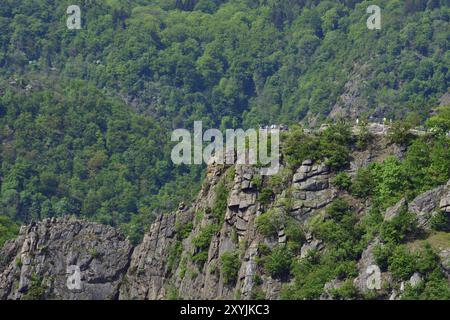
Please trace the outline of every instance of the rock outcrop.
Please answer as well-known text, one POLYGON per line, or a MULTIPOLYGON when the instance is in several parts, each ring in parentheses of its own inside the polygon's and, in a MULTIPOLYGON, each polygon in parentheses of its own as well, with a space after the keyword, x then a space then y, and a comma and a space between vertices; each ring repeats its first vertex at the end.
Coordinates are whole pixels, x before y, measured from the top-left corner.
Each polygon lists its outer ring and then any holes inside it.
POLYGON ((305 160, 294 175, 292 183, 292 198, 294 202, 291 211, 292 216, 301 222, 306 221, 316 210, 320 210, 333 201, 337 193, 330 186, 330 172, 328 166, 325 164, 313 164, 311 160, 305 160))
POLYGON ((146 234, 141 244, 135 249, 131 258, 131 263, 126 276, 126 280, 122 286, 120 294, 122 299, 150 299, 148 300, 162 299, 166 296, 165 287, 165 280, 168 275, 168 260, 170 252, 167 249, 174 243, 175 237, 175 215, 160 215, 151 227, 150 232, 146 234))
MULTIPOLYGON (((304 237, 298 247, 295 260, 309 259, 315 253, 327 252, 327 244, 319 239, 309 228, 309 224, 315 218, 326 217, 326 209, 342 192, 332 186, 333 174, 326 164, 305 160, 296 171, 282 170, 276 179, 260 176, 257 168, 246 165, 229 167, 213 164, 209 166, 204 184, 196 200, 190 205, 181 202, 176 212, 158 216, 139 245, 134 248, 122 234, 111 227, 70 219, 48 219, 22 228, 16 240, 7 242, 0 252, 0 299, 168 299, 173 298, 194 299, 279 299, 282 287, 291 280, 269 276, 261 263, 264 252, 282 244, 289 244, 289 231, 283 219, 292 219, 303 232, 304 237), (257 228, 257 218, 270 211, 282 217, 271 235, 263 235, 257 228), (222 258, 226 253, 238 255, 237 272, 231 279, 222 272, 222 258)), ((378 266, 374 253, 375 246, 383 244, 379 238, 370 242, 357 261, 357 277, 349 281, 337 278, 326 283, 320 299, 332 299, 335 291, 352 282, 360 297, 374 292, 385 298, 397 299, 402 296, 401 283, 395 283, 390 273, 378 266)), ((415 213, 420 228, 428 229, 431 217, 438 212, 450 213, 450 183, 421 194, 411 201, 403 199, 385 212, 384 219, 389 222, 403 211, 415 213)), ((365 201, 352 198, 352 204, 358 216, 362 217, 370 210, 365 201)), ((450 277, 449 248, 442 248, 440 255, 442 270, 450 277)), ((350 175, 353 169, 382 154, 371 154, 349 170, 350 175)), ((414 274, 407 283, 417 285, 423 280, 421 274, 414 274)))
POLYGON ((403 211, 407 211, 414 214, 419 228, 429 229, 430 225, 430 219, 439 212, 441 211, 450 215, 450 181, 444 186, 440 186, 419 195, 410 202, 406 201, 406 199, 402 199, 395 205, 387 209, 384 215, 384 220, 389 221, 398 216, 403 211))
POLYGON ((18 239, 6 243, 4 247, 0 252, 0 299, 60 299, 95 300, 114 299, 118 297, 119 287, 129 264, 132 247, 122 234, 113 228, 97 224, 68 219, 47 219, 41 222, 22 227, 18 239))
POLYGON ((354 282, 355 287, 363 294, 367 293, 368 291, 375 290, 379 292, 381 291, 384 283, 389 283, 391 278, 390 274, 386 272, 382 272, 380 268, 376 263, 374 255, 374 250, 376 246, 380 243, 378 239, 375 239, 363 252, 360 260, 358 263, 358 267, 359 273, 354 282))
POLYGON ((434 189, 426 192, 422 194, 415 198, 412 202, 408 204, 408 210, 413 213, 417 216, 418 226, 424 228, 428 228, 430 220, 437 212, 441 210, 445 212, 450 213, 450 209, 448 212, 447 203, 450 204, 450 182, 445 186, 441 186, 434 189))

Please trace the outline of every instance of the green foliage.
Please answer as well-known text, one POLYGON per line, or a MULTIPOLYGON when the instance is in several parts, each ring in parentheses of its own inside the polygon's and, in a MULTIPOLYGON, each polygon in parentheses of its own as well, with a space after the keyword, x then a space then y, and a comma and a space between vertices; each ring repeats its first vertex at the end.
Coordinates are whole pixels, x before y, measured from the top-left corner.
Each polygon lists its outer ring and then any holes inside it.
POLYGON ((421 283, 414 287, 408 284, 406 285, 405 290, 402 296, 402 299, 407 300, 446 300, 450 299, 450 286, 445 275, 441 270, 439 263, 439 259, 436 253, 430 248, 432 246, 426 245, 424 250, 419 253, 416 259, 416 269, 425 277, 421 283))
POLYGON ((408 282, 406 284, 404 293, 402 295, 402 299, 409 300, 425 300, 429 299, 438 300, 443 300, 448 299, 450 292, 450 287, 446 278, 441 270, 439 257, 433 250, 429 244, 426 244, 424 248, 417 252, 412 252, 404 245, 396 245, 392 244, 380 245, 375 248, 374 253, 377 263, 382 269, 390 271, 396 281, 407 281, 414 272, 418 272, 424 280, 413 288, 408 282))
POLYGON ((365 198, 373 197, 374 203, 382 209, 385 209, 395 204, 403 197, 411 199, 419 194, 438 186, 446 183, 450 174, 449 139, 445 136, 425 137, 417 138, 410 142, 405 159, 401 161, 394 157, 387 157, 383 163, 373 163, 367 168, 363 168, 359 169, 356 176, 353 180, 351 190, 352 194, 358 197, 365 198))
POLYGON ((201 250, 205 250, 208 249, 213 235, 217 233, 219 229, 217 225, 210 225, 200 230, 199 234, 194 238, 192 242, 195 247, 201 250))
POLYGON ((295 276, 295 280, 293 284, 284 286, 281 295, 282 299, 296 300, 313 299, 318 299, 322 293, 325 283, 333 279, 333 267, 326 263, 322 263, 318 262, 313 259, 309 260, 304 259, 294 264, 293 269, 293 273, 295 276))
POLYGON ((269 188, 263 188, 258 194, 257 200, 263 204, 266 205, 270 204, 273 201, 274 197, 274 192, 269 188))
POLYGON ((253 300, 266 300, 266 293, 259 287, 254 287, 251 292, 250 299, 253 300))
MULTIPOLYGON (((3 0, 0 12, 0 160, 0 199, 2 210, 0 217, 0 246, 17 233, 17 223, 56 216, 73 215, 120 227, 134 243, 138 242, 156 214, 171 211, 182 201, 189 202, 198 191, 204 168, 199 166, 174 166, 170 159, 170 132, 175 128, 191 128, 194 120, 202 120, 205 127, 236 128, 275 123, 322 123, 331 111, 347 108, 341 98, 355 91, 361 112, 399 119, 408 114, 406 121, 395 122, 390 134, 391 141, 408 147, 404 161, 388 157, 384 162, 360 170, 352 183, 343 173, 335 179, 336 186, 364 199, 371 199, 375 208, 360 225, 349 205, 339 201, 330 206, 322 220, 313 226, 313 234, 325 242, 330 250, 293 263, 291 270, 284 264, 284 273, 295 275, 294 283, 283 288, 283 297, 303 299, 318 298, 328 280, 354 277, 354 264, 368 240, 379 234, 385 243, 378 258, 399 277, 406 277, 414 269, 424 273, 427 281, 410 295, 421 298, 448 297, 448 287, 428 254, 413 258, 396 247, 416 234, 407 213, 388 223, 380 222, 381 212, 404 197, 410 199, 420 193, 447 182, 450 175, 449 138, 444 134, 450 129, 449 107, 440 107, 426 125, 436 133, 418 138, 410 135, 409 129, 421 122, 449 87, 449 7, 445 1, 413 1, 383 0, 383 28, 378 33, 367 32, 364 14, 367 4, 359 1, 249 1, 245 0, 141 1, 85 3, 83 7, 83 32, 69 31, 60 17, 67 7, 65 1, 3 0)), ((347 125, 339 120, 321 133, 308 134, 294 124, 284 138, 283 156, 292 167, 297 167, 306 159, 326 163, 336 172, 348 167, 352 148, 366 149, 372 138, 363 122, 354 140, 347 125)), ((265 236, 276 236, 277 231, 284 227, 288 240, 285 250, 296 255, 303 240, 299 228, 281 212, 270 210, 257 219, 258 231, 265 236)), ((216 186, 216 202, 211 209, 216 224, 201 230, 193 241, 196 248, 193 260, 202 263, 207 259, 209 245, 226 211, 227 181, 216 186)), ((282 176, 267 180, 267 190, 261 181, 255 181, 261 203, 268 205, 285 185, 282 176)), ((277 272, 281 256, 265 252, 263 259, 277 272)), ((192 224, 176 226, 180 240, 189 235, 192 224)), ((445 228, 445 217, 437 214, 431 224, 437 229, 445 228)), ((175 266, 180 248, 178 243, 171 249, 170 258, 175 266)), ((186 270, 186 256, 180 263, 181 274, 195 276, 194 270, 186 270)), ((351 298, 353 288, 345 286, 338 298, 351 298)), ((31 296, 42 297, 37 279, 31 296)))
POLYGON ((269 246, 265 243, 263 242, 258 244, 258 251, 259 255, 264 256, 265 256, 269 255, 271 251, 270 250, 269 246))
POLYGON ((182 256, 179 267, 180 271, 180 277, 182 280, 185 276, 187 271, 187 260, 186 256, 182 256))
MULTIPOLYGON (((19 222, 71 214, 120 227, 136 244, 156 213, 173 210, 181 201, 189 202, 199 189, 203 168, 198 166, 174 166, 170 160, 170 132, 175 128, 191 128, 193 120, 203 120, 204 126, 225 128, 250 127, 273 123, 296 123, 313 119, 322 122, 334 106, 342 106, 341 97, 350 91, 360 92, 362 111, 369 114, 382 107, 383 114, 398 118, 412 110, 423 117, 449 88, 448 59, 448 6, 441 1, 432 1, 428 6, 412 0, 405 5, 395 0, 385 0, 384 27, 376 34, 367 31, 363 17, 365 4, 352 1, 249 1, 245 0, 155 1, 106 1, 83 4, 83 32, 68 31, 61 14, 68 8, 65 1, 4 0, 0 13, 0 78, 2 90, 0 100, 1 172, 2 181, 0 197, 4 214, 19 222), (350 80, 360 76, 365 79, 363 87, 349 88, 350 80)), ((297 167, 304 159, 325 160, 335 170, 346 167, 349 161, 348 131, 340 122, 318 135, 305 135, 301 128, 293 128, 286 140, 285 156, 290 164, 297 167)), ((434 163, 419 172, 428 171, 426 188, 448 176, 448 148, 442 142, 431 155, 434 163)), ((448 130, 448 108, 442 107, 427 125, 448 130)), ((393 140, 402 141, 405 131, 394 129, 393 140)), ((361 149, 367 140, 365 133, 357 138, 357 146, 361 149)), ((218 208, 214 212, 219 219, 224 211, 218 208)))
MULTIPOLYGON (((83 32, 70 32, 62 21, 60 13, 65 11, 67 4, 63 2, 51 2, 30 13, 30 0, 13 1, 5 0, 1 12, 3 31, 0 41, 1 48, 0 65, 7 67, 3 72, 12 74, 18 71, 51 72, 53 67, 63 76, 85 78, 99 86, 142 101, 136 108, 140 111, 152 111, 155 116, 177 127, 198 117, 213 121, 218 125, 243 121, 246 126, 262 123, 298 122, 308 115, 327 115, 335 104, 341 105, 340 98, 345 91, 350 75, 364 75, 365 85, 360 89, 366 98, 359 107, 372 112, 380 105, 387 114, 402 115, 407 107, 417 109, 441 96, 448 89, 447 58, 448 6, 442 1, 432 1, 430 6, 405 5, 396 0, 386 0, 383 6, 390 9, 383 12, 384 27, 375 36, 366 29, 364 12, 367 5, 358 1, 273 1, 259 2, 243 0, 230 1, 214 0, 174 1, 131 1, 119 5, 117 1, 107 1, 83 6, 83 32)), ((415 4, 425 1, 406 1, 415 4)))
MULTIPOLYGON (((313 251, 305 258, 293 263, 291 271, 295 278, 293 283, 283 287, 281 295, 283 299, 318 299, 322 293, 325 284, 334 279, 338 279, 342 280, 356 277, 358 273, 356 263, 366 243, 363 237, 363 231, 362 227, 356 224, 357 220, 350 205, 342 199, 338 198, 327 208, 326 213, 322 220, 316 220, 311 225, 312 230, 316 237, 322 240, 326 243, 328 249, 324 252, 320 254, 313 251)), ((341 291, 335 292, 336 298, 345 299, 353 299, 356 295, 355 291, 350 284, 346 282, 341 291)))
POLYGON ((87 82, 66 80, 52 83, 46 80, 38 80, 42 89, 25 93, 15 87, 7 87, 0 100, 4 113, 0 118, 0 136, 2 141, 6 141, 1 150, 2 165, 0 171, 2 178, 0 197, 4 214, 17 221, 26 222, 55 216, 70 215, 79 216, 121 228, 137 243, 157 212, 175 207, 181 200, 190 201, 199 188, 191 185, 199 181, 201 168, 175 168, 170 160, 170 140, 161 130, 160 124, 150 117, 136 114, 117 99, 111 97, 87 82))
POLYGON ((177 288, 175 285, 171 284, 172 285, 169 285, 166 292, 166 299, 169 300, 181 300, 178 289, 177 288))
POLYGON ((406 210, 402 210, 399 214, 390 221, 386 221, 381 225, 380 234, 381 238, 384 242, 391 243, 401 243, 406 239, 415 235, 418 231, 416 219, 414 214, 410 213, 406 210))
POLYGON ((182 223, 179 221, 177 221, 175 227, 177 234, 178 238, 181 240, 185 239, 189 236, 193 229, 193 225, 194 226, 192 221, 190 221, 186 223, 182 223))
POLYGON ((208 258, 208 252, 206 251, 201 251, 192 256, 192 261, 196 263, 200 266, 202 267, 204 265, 208 258))
POLYGON ((327 159, 326 162, 331 168, 335 170, 339 170, 347 167, 350 161, 350 147, 353 141, 352 138, 351 129, 349 125, 342 121, 336 123, 329 126, 322 134, 320 138, 321 155, 322 155, 327 159))
POLYGON ((388 260, 392 253, 395 247, 395 245, 391 243, 387 243, 389 244, 377 244, 374 248, 373 253, 376 263, 381 269, 382 270, 387 271, 388 267, 388 260))
POLYGON ((267 185, 270 190, 274 190, 273 191, 274 194, 278 194, 285 190, 287 186, 288 186, 292 179, 291 169, 287 168, 282 168, 277 174, 270 176, 267 185))
POLYGON ((349 156, 352 140, 350 127, 345 122, 340 121, 334 124, 330 124, 324 131, 317 135, 305 134, 301 128, 295 127, 288 133, 284 143, 283 152, 289 164, 297 168, 304 160, 310 160, 314 161, 321 160, 326 160, 326 164, 336 171, 345 168, 349 163, 349 156))
POLYGON ((363 217, 361 221, 361 225, 364 230, 364 233, 363 238, 366 242, 370 242, 371 240, 375 238, 376 235, 378 235, 380 227, 384 219, 383 215, 381 213, 379 208, 375 206, 374 206, 369 209, 369 210, 367 214, 363 217))
POLYGON ((251 182, 253 187, 257 189, 255 190, 261 190, 262 185, 263 181, 263 179, 261 175, 254 175, 252 178, 251 182))
POLYGON ((331 295, 333 299, 342 300, 351 300, 357 298, 358 294, 357 295, 358 292, 353 283, 353 279, 349 279, 344 282, 340 287, 331 291, 331 295))
POLYGON ((357 128, 356 142, 356 146, 359 150, 363 150, 366 149, 373 140, 374 137, 372 133, 369 131, 368 126, 366 121, 362 121, 357 128))
POLYGON ((435 269, 432 273, 428 275, 427 281, 423 290, 423 291, 419 297, 419 299, 430 300, 450 300, 450 286, 446 277, 439 269, 435 269))
POLYGON ((424 249, 421 250, 418 254, 416 260, 416 270, 422 274, 427 274, 431 273, 436 269, 440 269, 440 259, 439 257, 434 251, 429 243, 426 243, 424 249))
POLYGON ((287 245, 290 251, 294 253, 298 253, 300 250, 302 245, 305 241, 305 236, 303 231, 301 228, 300 224, 295 220, 291 218, 286 221, 286 225, 284 231, 285 234, 287 238, 287 245))
POLYGON ((292 262, 293 256, 291 252, 286 245, 277 245, 272 251, 270 255, 266 257, 264 265, 266 271, 274 278, 286 279, 289 275, 292 262))
POLYGON ((193 261, 199 263, 199 265, 203 265, 206 261, 208 257, 208 251, 212 238, 219 230, 218 225, 210 225, 200 230, 199 234, 193 239, 192 244, 196 247, 196 252, 193 257, 193 261))
POLYGON ((396 121, 391 127, 389 131, 389 138, 390 142, 395 143, 401 145, 407 145, 410 141, 412 138, 412 134, 410 133, 410 129, 412 129, 412 125, 404 121, 396 121))
POLYGON ((33 273, 31 280, 30 286, 26 292, 23 296, 23 300, 44 300, 46 288, 43 283, 43 278, 40 277, 34 274, 33 273))
POLYGON ((313 226, 313 230, 317 237, 323 240, 333 248, 333 255, 339 259, 354 259, 359 255, 362 250, 362 228, 356 224, 357 219, 350 206, 345 200, 338 198, 326 209, 326 219, 318 222, 313 226))
POLYGON ((339 172, 334 178, 332 181, 333 186, 334 186, 340 190, 345 190, 347 191, 351 189, 352 183, 350 176, 345 172, 339 172))
POLYGON ((386 208, 395 204, 400 200, 406 188, 408 170, 406 166, 403 166, 401 162, 395 157, 388 157, 382 165, 376 164, 372 165, 373 175, 377 184, 375 189, 377 200, 386 208))
POLYGON ((430 220, 430 225, 434 230, 439 231, 450 231, 450 218, 447 213, 441 212, 437 212, 430 220))
POLYGON ((450 106, 444 106, 437 109, 437 114, 428 119, 426 123, 429 128, 440 130, 441 132, 445 133, 450 131, 450 106))
POLYGON ((171 271, 175 270, 179 263, 181 258, 183 249, 182 243, 181 241, 177 241, 171 245, 169 249, 168 257, 167 262, 167 268, 170 272, 171 271))
POLYGON ((227 206, 228 197, 230 190, 226 185, 223 180, 216 185, 215 190, 215 196, 216 196, 214 204, 212 209, 212 213, 219 223, 222 223, 226 212, 227 206))
POLYGON ((272 209, 258 216, 255 221, 256 227, 259 233, 267 237, 275 237, 282 226, 283 226, 284 220, 283 214, 279 210, 275 209, 272 209))
POLYGON ((331 204, 326 210, 327 215, 332 219, 338 222, 342 221, 344 217, 349 214, 349 213, 351 209, 348 203, 344 200, 340 198, 339 198, 334 201, 331 204))
POLYGON ((395 279, 400 280, 407 280, 411 277, 415 270, 415 259, 414 255, 410 254, 407 249, 403 246, 397 246, 392 253, 388 258, 388 269, 392 274, 395 279))
POLYGON ((0 215, 0 248, 2 248, 5 242, 8 240, 12 239, 18 235, 19 229, 19 225, 6 216, 2 215, 0 215))
POLYGON ((100 258, 100 254, 97 249, 98 248, 93 247, 95 248, 91 248, 89 251, 89 255, 94 259, 98 259, 100 258))
POLYGON ((285 139, 283 145, 283 152, 289 164, 296 167, 300 166, 303 161, 308 160, 318 160, 321 156, 319 139, 315 136, 308 134, 303 133, 303 129, 297 126, 293 126, 290 130, 285 139))
POLYGON ((16 258, 15 263, 16 267, 20 269, 23 265, 23 263, 21 259, 22 258, 16 258))
POLYGON ((223 278, 224 283, 228 284, 232 284, 236 282, 241 263, 240 255, 239 251, 229 251, 223 253, 220 258, 221 264, 221 274, 223 278))
POLYGON ((366 168, 362 168, 358 170, 358 171, 352 183, 351 193, 356 196, 362 198, 367 198, 373 194, 375 186, 375 181, 371 170, 366 168))

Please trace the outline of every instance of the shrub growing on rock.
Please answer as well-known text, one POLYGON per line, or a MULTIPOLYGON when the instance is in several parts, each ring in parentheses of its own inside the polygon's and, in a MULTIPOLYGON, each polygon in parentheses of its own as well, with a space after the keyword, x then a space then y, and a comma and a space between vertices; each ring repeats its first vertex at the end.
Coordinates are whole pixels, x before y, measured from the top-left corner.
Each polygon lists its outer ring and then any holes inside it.
POLYGON ((265 262, 265 268, 268 273, 274 278, 279 278, 283 279, 287 278, 290 274, 290 270, 292 262, 293 256, 291 252, 286 245, 281 245, 274 248, 269 256, 266 257, 265 262))
POLYGON ((228 284, 232 284, 236 282, 241 263, 240 259, 240 255, 238 251, 229 251, 222 254, 221 259, 221 274, 223 278, 224 283, 228 284))
POLYGON ((281 228, 283 220, 282 214, 278 210, 272 209, 260 215, 255 221, 257 230, 263 235, 267 237, 273 237, 277 236, 277 231, 281 228))
POLYGON ((350 190, 352 183, 350 176, 345 172, 339 172, 332 181, 332 184, 337 188, 340 190, 350 190))
POLYGON ((358 171, 352 183, 351 189, 351 193, 356 196, 362 198, 367 198, 373 194, 375 186, 374 178, 372 172, 369 168, 362 168, 358 170, 358 171))
POLYGON ((196 249, 196 254, 193 256, 193 260, 201 265, 207 260, 208 255, 208 251, 213 235, 218 232, 220 226, 216 225, 209 225, 201 230, 198 235, 194 238, 192 242, 196 249))
POLYGON ((403 210, 395 217, 389 221, 385 221, 381 226, 380 235, 383 241, 389 243, 399 243, 403 242, 407 238, 412 236, 418 232, 415 215, 407 211, 403 210))

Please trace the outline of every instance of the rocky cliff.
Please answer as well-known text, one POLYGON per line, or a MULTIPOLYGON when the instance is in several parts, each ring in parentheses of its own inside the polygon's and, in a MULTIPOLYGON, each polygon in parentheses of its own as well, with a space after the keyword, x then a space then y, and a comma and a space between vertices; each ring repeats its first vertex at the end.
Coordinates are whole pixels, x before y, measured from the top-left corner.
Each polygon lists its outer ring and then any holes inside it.
MULTIPOLYGON (((317 217, 338 197, 347 198, 360 219, 366 215, 371 205, 367 201, 351 197, 348 193, 335 188, 331 182, 335 174, 324 164, 306 160, 295 172, 284 167, 276 178, 261 177, 257 168, 245 165, 228 167, 221 165, 209 165, 206 178, 197 199, 190 206, 181 203, 176 213, 158 216, 140 245, 134 247, 117 231, 110 227, 69 219, 49 219, 22 228, 17 239, 6 244, 0 253, 0 299, 7 299, 253 299, 258 298, 279 299, 283 284, 290 283, 293 279, 274 276, 264 271, 261 262, 263 252, 292 241, 292 231, 286 230, 286 221, 292 218, 305 235, 297 242, 300 246, 294 259, 306 259, 311 252, 327 251, 327 245, 309 229, 310 222, 317 217), (265 234, 258 229, 257 218, 268 212, 276 212, 281 221, 274 223, 277 229, 265 234), (266 194, 263 187, 269 184, 274 192, 266 194)), ((356 260, 358 273, 352 282, 360 294, 377 290, 379 297, 395 299, 400 298, 406 282, 396 283, 391 274, 378 266, 373 252, 380 239, 374 238, 356 260)), ((438 212, 450 213, 450 183, 424 193, 409 201, 403 199, 384 213, 385 221, 393 220, 405 208, 415 216, 419 227, 426 232, 430 227, 430 219, 438 212)), ((360 168, 391 155, 402 157, 402 150, 392 146, 387 147, 378 139, 371 148, 363 152, 354 152, 348 173, 352 175, 360 168)), ((442 271, 450 278, 450 242, 438 247, 442 271)), ((344 285, 342 279, 335 279, 325 284, 321 298, 329 300, 331 291, 344 285)), ((407 283, 414 286, 420 283, 422 275, 415 273, 407 283)))
POLYGON ((129 266, 132 246, 117 230, 102 225, 67 219, 48 219, 41 222, 22 227, 17 240, 6 243, 0 254, 0 299, 60 299, 89 300, 94 299, 101 300, 118 298, 118 289, 129 266))

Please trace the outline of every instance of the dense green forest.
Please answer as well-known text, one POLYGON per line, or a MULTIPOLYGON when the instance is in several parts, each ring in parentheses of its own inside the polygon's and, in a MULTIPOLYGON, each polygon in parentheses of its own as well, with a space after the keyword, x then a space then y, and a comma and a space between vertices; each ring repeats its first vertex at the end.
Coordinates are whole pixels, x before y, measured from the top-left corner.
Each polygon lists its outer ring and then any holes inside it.
POLYGON ((81 1, 82 30, 68 30, 66 26, 66 10, 71 1, 5 0, 0 9, 1 40, 0 66, 6 75, 31 71, 42 73, 53 72, 66 77, 84 79, 118 94, 137 109, 175 127, 191 124, 193 120, 203 120, 215 125, 229 126, 298 121, 307 116, 327 116, 336 104, 342 103, 342 94, 357 90, 364 99, 353 106, 360 111, 380 116, 401 117, 406 111, 417 110, 424 116, 449 86, 450 74, 449 28, 450 10, 447 0, 381 0, 376 3, 382 8, 382 28, 378 31, 368 31, 366 8, 373 2, 352 0, 330 1, 304 0, 201 0, 81 1))
POLYGON ((93 86, 81 81, 73 81, 51 84, 51 90, 45 87, 47 83, 43 80, 44 87, 33 89, 29 92, 9 87, 0 99, 1 157, 1 188, 2 214, 19 221, 27 221, 71 214, 122 227, 135 240, 139 239, 156 211, 163 210, 168 211, 178 205, 179 201, 192 199, 198 190, 194 183, 200 179, 202 168, 197 166, 174 166, 170 160, 170 131, 148 116, 139 116, 118 100, 107 95, 93 86))
POLYGON ((202 175, 201 167, 176 167, 169 161, 171 129, 191 126, 194 120, 203 120, 205 126, 225 128, 257 126, 261 124, 302 122, 306 126, 317 124, 329 117, 347 116, 401 119, 412 110, 424 122, 450 85, 450 8, 447 0, 381 0, 377 3, 382 9, 382 29, 375 31, 368 30, 366 8, 373 2, 353 0, 328 1, 308 0, 112 0, 98 1, 80 0, 82 30, 68 30, 66 8, 75 1, 33 0, 3 0, 0 9, 0 59, 1 215, 0 227, 16 228, 16 223, 66 214, 71 214, 119 226, 137 242, 155 213, 173 209, 181 201, 189 201, 198 190, 202 175))

